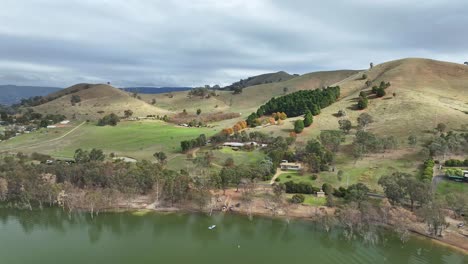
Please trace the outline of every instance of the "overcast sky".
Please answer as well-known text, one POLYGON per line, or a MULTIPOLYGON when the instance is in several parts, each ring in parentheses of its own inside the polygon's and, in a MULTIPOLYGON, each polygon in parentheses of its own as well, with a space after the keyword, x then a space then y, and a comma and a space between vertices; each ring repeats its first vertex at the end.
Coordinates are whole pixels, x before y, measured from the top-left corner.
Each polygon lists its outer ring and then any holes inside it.
POLYGON ((468 60, 468 0, 335 0, 319 1, 215 0, 211 1, 103 0, 1 0, 0 11, 0 84, 67 86, 80 82, 110 82, 117 86, 196 86, 206 84, 227 84, 252 75, 283 70, 300 74, 319 70, 360 69, 368 67, 370 61, 377 63, 405 57, 425 57, 462 63, 468 60))

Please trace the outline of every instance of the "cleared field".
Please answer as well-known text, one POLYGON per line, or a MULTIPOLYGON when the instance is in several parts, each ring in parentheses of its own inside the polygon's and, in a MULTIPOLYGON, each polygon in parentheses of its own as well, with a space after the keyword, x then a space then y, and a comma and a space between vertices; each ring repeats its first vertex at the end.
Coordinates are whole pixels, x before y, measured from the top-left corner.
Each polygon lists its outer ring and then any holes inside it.
POLYGON ((235 151, 228 147, 223 147, 222 149, 218 150, 214 150, 213 153, 217 164, 222 165, 227 158, 233 158, 235 165, 240 165, 245 164, 245 165, 258 162, 264 159, 266 156, 261 150, 245 151, 235 151))
MULTIPOLYGON (((17 151, 22 151, 29 153, 34 151, 60 157, 73 157, 74 151, 79 148, 86 149, 98 148, 104 150, 107 154, 114 153, 119 156, 123 156, 132 157, 138 159, 153 159, 152 154, 158 151, 166 152, 170 156, 180 152, 180 142, 184 140, 196 138, 199 134, 206 134, 207 138, 215 133, 214 129, 204 128, 190 128, 178 127, 159 121, 136 121, 134 122, 121 122, 117 127, 99 127, 93 124, 86 124, 67 136, 60 140, 27 148, 25 144, 34 144, 39 143, 43 140, 50 139, 50 131, 45 135, 41 135, 41 131, 27 135, 21 136, 11 140, 0 146, 0 150, 13 147, 17 151)), ((55 136, 59 136, 65 132, 60 132, 55 136)))

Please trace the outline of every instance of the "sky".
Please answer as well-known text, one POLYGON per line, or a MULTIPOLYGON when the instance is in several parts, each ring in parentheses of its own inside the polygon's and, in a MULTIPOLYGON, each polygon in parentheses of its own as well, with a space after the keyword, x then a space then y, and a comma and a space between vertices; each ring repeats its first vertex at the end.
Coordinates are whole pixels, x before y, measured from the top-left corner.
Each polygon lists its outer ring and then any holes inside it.
POLYGON ((257 0, 187 0, 183 1, 129 0, 0 0, 0 84, 32 85, 66 87, 82 82, 95 83, 111 82, 114 86, 176 86, 227 85, 242 78, 263 73, 281 71, 301 74, 316 71, 344 69, 363 69, 368 67, 370 62, 376 64, 391 60, 409 57, 421 57, 462 63, 468 60, 468 0, 337 0, 320 1, 298 0, 279 1, 257 0))

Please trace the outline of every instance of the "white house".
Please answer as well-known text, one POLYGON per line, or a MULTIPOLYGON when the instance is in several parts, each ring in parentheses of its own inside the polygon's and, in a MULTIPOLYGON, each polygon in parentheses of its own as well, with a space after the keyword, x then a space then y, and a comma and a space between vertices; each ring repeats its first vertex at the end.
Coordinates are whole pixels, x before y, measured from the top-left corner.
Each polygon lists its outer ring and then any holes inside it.
POLYGON ((280 166, 281 170, 288 170, 297 171, 302 169, 302 165, 298 163, 294 163, 284 162, 279 164, 281 165, 280 166))
POLYGON ((63 120, 65 121, 61 121, 60 124, 65 125, 69 124, 71 122, 68 120, 63 120))

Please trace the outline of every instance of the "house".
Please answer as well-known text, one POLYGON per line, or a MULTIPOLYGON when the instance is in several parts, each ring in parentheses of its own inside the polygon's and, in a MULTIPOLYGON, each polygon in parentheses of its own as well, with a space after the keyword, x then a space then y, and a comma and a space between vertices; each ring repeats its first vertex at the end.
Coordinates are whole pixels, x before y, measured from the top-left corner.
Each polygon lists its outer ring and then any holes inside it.
POLYGON ((68 120, 63 120, 65 121, 61 121, 60 124, 62 125, 66 125, 70 123, 70 121, 68 120))
POLYGON ((302 169, 302 165, 298 163, 294 163, 284 162, 279 164, 281 165, 280 166, 281 170, 290 170, 297 171, 302 169))
POLYGON ((50 125, 46 127, 52 129, 52 128, 56 128, 58 127, 54 125, 50 125))
POLYGON ((230 147, 235 148, 233 147, 239 148, 245 146, 245 144, 244 143, 236 142, 226 142, 222 145, 225 146, 230 147))

